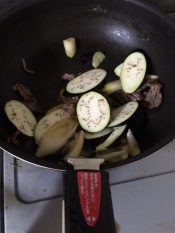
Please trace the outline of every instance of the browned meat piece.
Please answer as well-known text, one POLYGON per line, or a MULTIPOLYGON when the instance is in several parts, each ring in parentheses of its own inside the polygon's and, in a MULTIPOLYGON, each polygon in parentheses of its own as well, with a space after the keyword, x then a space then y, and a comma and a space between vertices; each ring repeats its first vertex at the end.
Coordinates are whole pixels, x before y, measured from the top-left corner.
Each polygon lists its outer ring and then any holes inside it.
POLYGON ((24 57, 22 60, 23 69, 27 72, 32 74, 36 73, 34 71, 30 70, 26 67, 26 63, 24 57))
POLYGON ((71 74, 65 73, 62 77, 62 79, 70 81, 76 77, 76 75, 75 74, 71 74))
POLYGON ((99 90, 98 92, 105 97, 109 104, 111 108, 115 108, 120 106, 120 102, 117 101, 116 103, 115 98, 114 99, 112 95, 108 95, 106 92, 99 90))
POLYGON ((116 101, 122 104, 124 104, 130 101, 136 101, 140 103, 141 105, 150 109, 157 107, 161 104, 162 100, 162 96, 161 89, 162 85, 155 80, 148 80, 139 88, 133 93, 132 94, 128 94, 122 91, 117 91, 113 96, 116 101))
POLYGON ((27 88, 22 84, 16 84, 11 88, 15 91, 18 91, 21 96, 24 100, 23 103, 33 112, 41 112, 40 108, 37 104, 37 102, 34 96, 28 88, 27 88))
POLYGON ((74 103, 68 102, 64 104, 63 104, 62 108, 70 113, 71 116, 76 116, 76 108, 74 103))
POLYGON ((68 102, 73 103, 77 103, 79 99, 79 97, 77 96, 72 96, 74 97, 70 97, 66 98, 68 99, 68 102))
POLYGON ((69 112, 71 116, 76 116, 76 105, 79 99, 79 97, 78 96, 68 97, 67 97, 63 95, 64 89, 62 89, 59 94, 60 99, 62 103, 64 103, 62 107, 65 110, 69 112))
POLYGON ((17 140, 17 136, 22 132, 17 130, 16 132, 7 138, 7 142, 10 143, 11 142, 15 145, 19 145, 19 141, 17 140))
POLYGON ((158 83, 149 83, 148 85, 149 89, 143 93, 145 96, 144 100, 143 100, 142 104, 150 109, 157 107, 161 104, 162 100, 162 93, 160 92, 161 90, 162 85, 158 83))
POLYGON ((66 143, 63 147, 60 152, 61 154, 65 155, 69 152, 70 148, 70 144, 68 143, 66 143))
POLYGON ((65 73, 63 76, 62 74, 62 79, 70 81, 75 78, 81 74, 81 72, 80 72, 76 74, 71 74, 65 73))

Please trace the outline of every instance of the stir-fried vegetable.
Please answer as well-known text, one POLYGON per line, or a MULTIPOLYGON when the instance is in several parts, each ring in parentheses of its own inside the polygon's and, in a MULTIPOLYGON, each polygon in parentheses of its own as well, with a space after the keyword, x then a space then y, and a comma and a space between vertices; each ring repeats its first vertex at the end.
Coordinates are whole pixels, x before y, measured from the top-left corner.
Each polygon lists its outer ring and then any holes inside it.
POLYGON ((114 70, 114 72, 116 75, 120 77, 121 71, 123 64, 122 62, 121 64, 117 66, 114 70))
POLYGON ((101 52, 99 51, 95 53, 94 54, 92 58, 92 66, 95 68, 97 68, 105 58, 105 55, 101 52))
POLYGON ((31 137, 32 136, 34 136, 34 131, 37 123, 35 118, 33 114, 24 104, 20 102, 15 100, 10 100, 12 101, 7 102, 5 106, 5 110, 6 114, 9 119, 16 127, 16 128, 24 134, 31 137))
POLYGON ((93 133, 85 131, 85 136, 84 134, 85 138, 86 139, 92 139, 101 137, 106 135, 112 132, 114 130, 111 128, 106 128, 102 130, 95 133, 93 133))
POLYGON ((105 70, 101 69, 92 69, 94 70, 90 70, 78 76, 74 79, 69 82, 68 83, 66 87, 67 92, 74 94, 77 94, 86 92, 92 89, 98 85, 98 84, 102 82, 102 81, 105 77, 107 73, 105 70))
POLYGON ((53 107, 46 112, 46 115, 49 114, 54 111, 58 109, 61 109, 63 104, 61 103, 53 107))
POLYGON ((78 121, 72 118, 67 118, 63 119, 54 123, 47 131, 44 135, 39 146, 37 151, 36 154, 39 157, 43 157, 52 154, 56 152, 60 149, 68 142, 69 138, 71 138, 75 132, 78 125, 78 121))
POLYGON ((66 154, 65 159, 65 161, 67 157, 76 157, 80 156, 81 152, 83 148, 84 142, 84 133, 82 130, 80 131, 76 134, 75 135, 75 140, 74 138, 71 142, 70 140, 70 144, 72 144, 72 147, 68 153, 66 154))
POLYGON ((132 93, 139 87, 143 80, 145 75, 146 69, 147 63, 146 65, 146 60, 143 54, 139 52, 134 52, 127 57, 124 62, 121 69, 120 78, 122 86, 122 89, 127 93, 132 93))
POLYGON ((77 104, 77 108, 76 109, 79 122, 83 129, 84 129, 89 132, 96 132, 100 131, 106 127, 109 121, 110 117, 110 108, 108 103, 106 99, 100 94, 96 92, 92 91, 82 95, 77 104))
POLYGON ((129 129, 127 134, 127 138, 129 147, 128 146, 128 151, 130 155, 134 156, 140 153, 140 149, 138 145, 138 143, 135 138, 131 130, 129 129))
POLYGON ((119 90, 122 90, 121 81, 120 80, 117 80, 110 82, 105 85, 101 90, 103 92, 107 93, 109 95, 114 93, 119 90))
POLYGON ((75 38, 70 38, 63 40, 63 43, 65 50, 66 55, 71 58, 75 55, 76 51, 76 43, 75 38))
POLYGON ((70 116, 69 112, 66 111, 60 108, 56 110, 51 112, 51 113, 46 115, 37 123, 34 134, 34 137, 37 144, 40 144, 44 135, 47 131, 54 123, 59 121, 65 118, 69 118, 70 116))
MULTIPOLYGON (((135 114, 139 120, 139 126, 135 127, 139 133, 141 128, 143 128, 147 122, 147 118, 138 114, 138 109, 139 103, 135 101, 128 101, 123 105, 117 102, 115 106, 110 106, 111 101, 116 101, 112 98, 118 93, 128 94, 136 93, 136 91, 144 79, 157 79, 159 76, 145 74, 146 68, 146 59, 142 53, 136 52, 131 54, 120 64, 114 69, 114 73, 121 78, 110 82, 101 87, 107 74, 105 70, 97 68, 106 57, 102 52, 98 51, 99 52, 83 54, 82 58, 85 65, 96 68, 81 74, 73 75, 66 73, 62 78, 68 81, 67 85, 60 90, 58 90, 60 102, 54 107, 47 111, 45 116, 40 119, 37 124, 35 117, 27 107, 19 101, 11 100, 5 106, 5 111, 7 116, 20 132, 15 134, 17 136, 21 132, 29 136, 34 136, 35 142, 39 145, 36 154, 38 157, 42 157, 54 154, 58 154, 62 156, 62 161, 66 161, 67 157, 75 157, 93 155, 97 158, 103 158, 108 162, 115 162, 129 157, 127 156, 134 156, 140 153, 140 148, 133 134, 133 122, 138 122, 138 119, 133 119, 135 114), (74 111, 70 111, 70 107, 73 108, 74 111), (125 143, 122 144, 123 139, 125 143)), ((76 52, 76 47, 75 38, 69 38, 63 41, 65 51, 68 57, 73 57, 76 52)))
POLYGON ((96 147, 96 151, 100 151, 107 150, 108 145, 109 146, 122 134, 126 127, 126 125, 118 127, 117 126, 114 130, 106 140, 102 143, 96 147))
POLYGON ((109 127, 115 126, 120 124, 127 120, 136 110, 138 108, 138 104, 139 103, 135 102, 132 101, 128 103, 124 105, 123 105, 116 109, 111 113, 111 117, 110 122, 108 126, 109 127))
POLYGON ((129 154, 128 153, 128 145, 122 145, 124 146, 114 147, 114 148, 103 151, 99 151, 96 153, 95 158, 103 158, 105 161, 110 162, 115 162, 128 158, 129 154))

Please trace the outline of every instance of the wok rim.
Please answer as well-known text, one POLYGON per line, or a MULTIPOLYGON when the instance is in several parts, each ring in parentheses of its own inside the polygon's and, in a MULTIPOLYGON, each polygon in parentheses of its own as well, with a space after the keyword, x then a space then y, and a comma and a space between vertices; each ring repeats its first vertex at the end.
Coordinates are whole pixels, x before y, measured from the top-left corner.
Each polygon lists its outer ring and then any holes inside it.
MULTIPOLYGON (((50 162, 42 159, 38 157, 33 157, 29 155, 26 153, 19 151, 17 147, 12 146, 1 139, 0 140, 0 148, 7 153, 8 153, 18 159, 23 161, 40 167, 58 171, 62 171, 71 170, 73 169, 73 167, 69 165, 63 165, 56 163, 50 162)), ((126 166, 139 161, 148 157, 158 152, 164 147, 172 141, 174 140, 175 136, 175 126, 174 124, 174 128, 168 135, 155 145, 147 150, 146 150, 142 152, 138 155, 127 159, 116 162, 110 163, 108 163, 101 165, 101 170, 107 170, 107 171, 115 169, 124 166, 126 166)), ((158 16, 162 20, 168 24, 174 31, 175 29, 175 24, 173 20, 161 9, 150 3, 143 0, 130 0, 126 2, 129 2, 146 9, 158 16)), ((30 5, 23 3, 18 4, 20 5, 15 6, 13 11, 10 12, 5 20, 9 17, 16 13, 23 8, 27 7, 30 5)), ((37 3, 32 1, 32 4, 37 3)), ((4 22, 3 21, 2 19, 0 23, 4 22)))

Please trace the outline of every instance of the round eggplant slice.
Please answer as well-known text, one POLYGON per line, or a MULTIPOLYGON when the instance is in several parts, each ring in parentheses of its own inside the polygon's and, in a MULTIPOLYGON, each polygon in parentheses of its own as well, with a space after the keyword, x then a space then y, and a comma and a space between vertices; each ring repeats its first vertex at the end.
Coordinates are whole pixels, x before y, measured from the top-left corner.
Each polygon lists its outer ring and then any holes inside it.
POLYGON ((92 91, 82 95, 77 104, 77 108, 76 109, 79 122, 83 129, 84 129, 89 132, 96 132, 100 131, 106 127, 109 121, 110 117, 110 108, 108 103, 104 96, 96 92, 92 91))
POLYGON ((92 89, 102 82, 106 75, 107 74, 105 70, 101 69, 92 69, 94 70, 90 70, 78 76, 69 82, 66 87, 66 91, 73 94, 77 94, 86 92, 92 89))
POLYGON ((111 115, 110 123, 109 123, 108 127, 116 126, 127 120, 136 110, 138 107, 138 103, 136 102, 131 101, 126 104, 121 106, 113 111, 111 115))
POLYGON ((146 67, 147 66, 145 57, 142 53, 138 52, 134 52, 127 57, 124 62, 121 69, 120 78, 123 90, 127 93, 133 93, 140 85, 145 77, 146 67))
POLYGON ((16 100, 12 100, 8 102, 7 102, 5 106, 5 112, 10 121, 16 126, 16 128, 24 134, 31 137, 34 136, 34 132, 37 122, 32 112, 22 103, 16 100))

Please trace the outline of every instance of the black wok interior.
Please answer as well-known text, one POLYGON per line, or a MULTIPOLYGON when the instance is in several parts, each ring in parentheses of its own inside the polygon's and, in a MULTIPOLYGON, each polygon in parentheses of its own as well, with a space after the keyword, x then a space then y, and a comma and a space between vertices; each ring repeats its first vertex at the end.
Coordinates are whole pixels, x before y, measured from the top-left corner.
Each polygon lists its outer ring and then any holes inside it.
MULTIPOLYGON (((175 25, 173 21, 160 10, 145 2, 137 0, 125 1, 118 0, 102 1, 81 1, 75 0, 59 1, 52 0, 48 1, 40 1, 31 5, 27 2, 17 6, 13 12, 5 19, 0 24, 0 113, 0 147, 15 156, 21 159, 34 164, 52 169, 56 169, 60 170, 71 169, 71 166, 57 164, 54 160, 54 156, 41 159, 35 156, 35 148, 31 149, 27 149, 22 146, 15 146, 6 142, 11 130, 7 126, 4 114, 4 106, 6 102, 12 99, 21 100, 20 96, 10 88, 17 83, 22 83, 32 91, 43 111, 46 111, 55 105, 59 91, 66 84, 60 77, 65 73, 76 73, 83 72, 89 69, 82 64, 79 59, 83 53, 98 51, 102 51, 106 54, 106 58, 100 67, 108 71, 107 81, 115 80, 114 68, 124 60, 128 54, 135 50, 140 50, 146 53, 149 61, 148 64, 147 73, 159 75, 159 79, 163 86, 163 103, 158 108, 148 111, 149 122, 147 126, 144 130, 137 138, 142 151, 139 155, 119 162, 104 164, 101 169, 110 169, 131 163, 146 157, 159 150, 174 138, 175 134, 175 67, 174 63, 175 59, 175 25), (68 58, 65 54, 62 40, 70 37, 76 37, 78 47, 76 55, 72 58, 68 58), (25 58, 27 67, 36 72, 35 74, 28 74, 22 67, 21 58, 25 58)), ((41 116, 37 114, 38 120, 41 116)))

